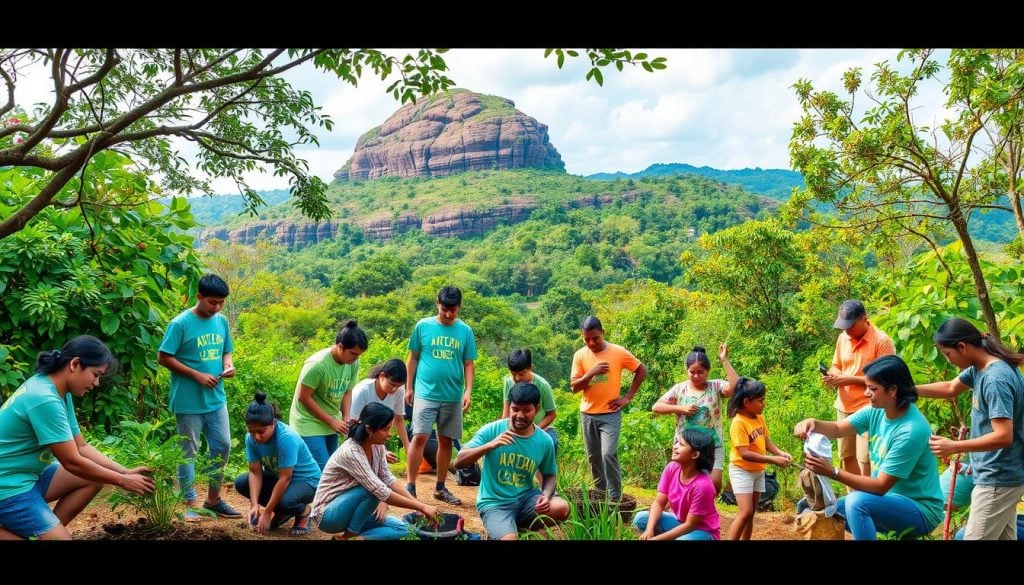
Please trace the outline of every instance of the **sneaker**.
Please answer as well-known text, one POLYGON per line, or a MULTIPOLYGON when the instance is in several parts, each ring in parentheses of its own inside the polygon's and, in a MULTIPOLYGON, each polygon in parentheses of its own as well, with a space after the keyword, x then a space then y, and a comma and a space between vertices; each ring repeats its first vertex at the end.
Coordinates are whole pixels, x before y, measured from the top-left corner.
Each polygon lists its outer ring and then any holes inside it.
POLYGON ((440 490, 438 490, 433 493, 433 497, 448 504, 457 506, 462 504, 462 501, 445 487, 440 490))
POLYGON ((210 504, 207 502, 203 502, 203 508, 212 511, 218 516, 224 518, 229 518, 233 519, 242 517, 242 514, 229 505, 224 499, 220 499, 216 504, 210 504))
POLYGON ((406 489, 415 500, 417 497, 415 484, 409 483, 406 484, 406 489))

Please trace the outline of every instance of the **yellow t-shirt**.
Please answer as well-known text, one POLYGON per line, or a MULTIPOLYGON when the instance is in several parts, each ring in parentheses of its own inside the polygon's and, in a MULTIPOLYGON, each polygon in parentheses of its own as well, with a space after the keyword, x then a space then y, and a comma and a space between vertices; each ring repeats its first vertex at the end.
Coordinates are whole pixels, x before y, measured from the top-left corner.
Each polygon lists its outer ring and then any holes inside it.
POLYGON ((590 385, 582 391, 581 412, 589 414, 602 414, 612 412, 608 405, 610 401, 621 396, 621 374, 624 368, 634 373, 642 363, 630 352, 621 346, 606 342, 605 350, 595 353, 585 346, 578 350, 574 355, 572 365, 572 377, 577 378, 586 374, 592 367, 601 362, 607 362, 609 366, 609 371, 592 379, 590 385))
POLYGON ((764 470, 767 464, 750 462, 742 459, 738 447, 745 446, 754 453, 767 454, 766 447, 768 432, 763 416, 759 414, 753 420, 741 414, 736 414, 731 421, 730 434, 732 445, 730 459, 730 463, 748 471, 757 472, 764 470))

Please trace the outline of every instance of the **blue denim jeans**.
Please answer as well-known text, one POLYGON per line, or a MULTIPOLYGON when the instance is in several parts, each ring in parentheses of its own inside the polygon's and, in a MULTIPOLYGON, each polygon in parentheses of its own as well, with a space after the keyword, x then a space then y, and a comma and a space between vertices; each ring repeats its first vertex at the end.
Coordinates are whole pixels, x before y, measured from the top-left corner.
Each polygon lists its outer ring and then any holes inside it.
MULTIPOLYGON (((664 510, 659 519, 658 525, 655 529, 654 533, 659 535, 683 524, 668 510, 664 510)), ((676 538, 677 541, 690 540, 715 540, 715 538, 711 533, 701 530, 695 530, 676 538)), ((637 531, 642 533, 646 530, 650 514, 648 510, 639 512, 635 515, 632 524, 637 531)))
POLYGON ((846 530, 852 534, 855 540, 876 540, 878 532, 895 532, 898 536, 909 528, 907 535, 916 537, 928 534, 938 525, 927 521, 919 507, 911 499, 901 495, 890 493, 881 496, 861 491, 855 491, 837 500, 837 514, 843 516, 846 522, 846 530))
POLYGON ((340 494, 325 507, 318 527, 326 533, 340 533, 347 531, 358 534, 366 540, 398 540, 408 534, 407 524, 402 520, 394 516, 387 516, 384 522, 378 522, 373 514, 380 501, 362 486, 357 486, 340 494))
MULTIPOLYGON (((274 510, 275 516, 300 516, 305 511, 306 505, 311 503, 314 497, 316 488, 305 481, 291 481, 285 491, 274 510)), ((279 480, 278 476, 267 473, 263 473, 260 493, 257 501, 264 506, 269 502, 273 490, 279 480)), ((235 479, 234 484, 238 494, 250 499, 249 473, 247 472, 240 475, 235 479)))
POLYGON ((209 476, 209 488, 219 490, 223 477, 223 469, 227 461, 230 448, 230 430, 227 406, 216 411, 200 414, 176 414, 177 431, 182 437, 181 444, 183 452, 190 461, 178 467, 179 485, 186 501, 196 500, 197 495, 193 485, 195 476, 194 458, 200 443, 200 434, 205 436, 210 454, 215 459, 220 459, 219 465, 215 460, 207 472, 209 476))
POLYGON ((335 433, 328 435, 302 436, 302 439, 309 449, 313 458, 320 468, 323 471, 330 457, 337 449, 339 442, 339 436, 335 433))
POLYGON ((0 526, 23 538, 39 537, 57 526, 60 522, 45 500, 45 495, 60 464, 54 463, 43 470, 33 488, 23 493, 0 500, 0 526))

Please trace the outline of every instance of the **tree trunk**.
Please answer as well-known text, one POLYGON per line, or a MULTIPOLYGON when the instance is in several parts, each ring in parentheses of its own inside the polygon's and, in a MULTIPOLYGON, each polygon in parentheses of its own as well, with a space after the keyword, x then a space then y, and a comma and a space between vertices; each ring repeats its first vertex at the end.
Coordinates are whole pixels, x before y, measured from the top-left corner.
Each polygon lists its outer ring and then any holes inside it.
POLYGON ((981 308, 989 333, 999 340, 999 329, 989 295, 985 278, 980 266, 978 255, 967 229, 967 224, 959 206, 952 206, 950 218, 956 230, 963 247, 972 275, 981 308))
POLYGON ((1019 194, 1014 191, 1012 191, 1008 194, 1010 199, 1015 219, 1021 239, 1024 240, 1024 212, 1022 212, 1022 207, 1019 194))

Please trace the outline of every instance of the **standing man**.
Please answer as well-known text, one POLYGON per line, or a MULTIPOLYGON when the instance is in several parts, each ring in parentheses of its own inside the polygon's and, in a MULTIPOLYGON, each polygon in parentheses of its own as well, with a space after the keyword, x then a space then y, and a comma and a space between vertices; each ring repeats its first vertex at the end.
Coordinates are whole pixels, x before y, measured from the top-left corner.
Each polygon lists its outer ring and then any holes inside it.
MULTIPOLYGON (((865 393, 865 379, 862 368, 880 356, 895 354, 893 342, 887 335, 869 322, 864 305, 858 300, 850 299, 841 304, 833 327, 844 331, 839 335, 829 373, 822 378, 825 384, 838 389, 837 398, 834 405, 837 410, 837 421, 842 421, 870 403, 865 393)), ((838 438, 838 446, 842 469, 849 473, 866 476, 871 476, 867 434, 858 434, 855 441, 842 437, 838 438)))
POLYGON ((534 422, 539 429, 547 433, 551 438, 557 454, 558 442, 556 431, 552 425, 557 415, 555 402, 550 382, 532 371, 532 353, 528 348, 512 350, 507 359, 507 363, 510 373, 503 380, 503 409, 500 419, 507 419, 510 414, 510 392, 513 386, 518 383, 531 383, 538 389, 540 396, 540 402, 536 413, 534 422))
POLYGON ((621 426, 621 409, 629 404, 646 376, 647 370, 643 363, 623 347, 603 340, 605 333, 601 323, 596 316, 587 316, 581 326, 585 347, 579 349, 572 359, 571 388, 573 392, 583 392, 581 403, 581 420, 585 448, 597 489, 606 491, 611 500, 619 500, 621 496, 621 476, 617 454, 617 449, 621 426), (633 380, 626 396, 621 396, 621 375, 623 368, 633 372, 633 380))
POLYGON ((416 498, 416 480, 425 445, 433 425, 437 422, 437 479, 433 497, 452 505, 461 505, 461 500, 444 487, 451 456, 453 439, 460 439, 463 431, 462 417, 470 406, 477 353, 473 331, 469 326, 457 317, 461 308, 462 294, 459 288, 449 285, 439 291, 436 302, 438 316, 421 319, 414 327, 408 343, 409 355, 407 364, 408 378, 405 401, 413 407, 412 431, 413 435, 407 463, 408 491, 416 498))
POLYGON ((516 540, 520 528, 533 528, 539 517, 547 517, 547 521, 541 521, 542 525, 565 521, 570 513, 568 502, 555 496, 557 467, 553 441, 534 424, 540 401, 540 393, 534 384, 519 382, 514 385, 509 393, 510 415, 481 427, 460 452, 453 465, 457 468, 467 467, 484 458, 477 508, 490 538, 497 540, 516 540), (534 476, 539 474, 542 478, 540 488, 535 487, 534 476))
MULTIPOLYGON (((228 320, 218 313, 223 307, 230 290, 224 280, 213 274, 206 274, 199 281, 196 305, 176 316, 169 324, 158 351, 158 363, 171 371, 169 408, 176 416, 178 434, 182 436, 181 446, 189 461, 178 468, 179 486, 189 507, 196 508, 200 505, 194 486, 194 458, 201 432, 205 436, 211 455, 221 461, 211 469, 207 497, 202 506, 223 518, 240 518, 241 514, 220 497, 223 469, 227 462, 230 446, 230 429, 223 379, 233 377, 236 373, 232 359, 233 345, 228 320)), ((190 509, 185 515, 185 521, 200 521, 202 517, 190 509)))

